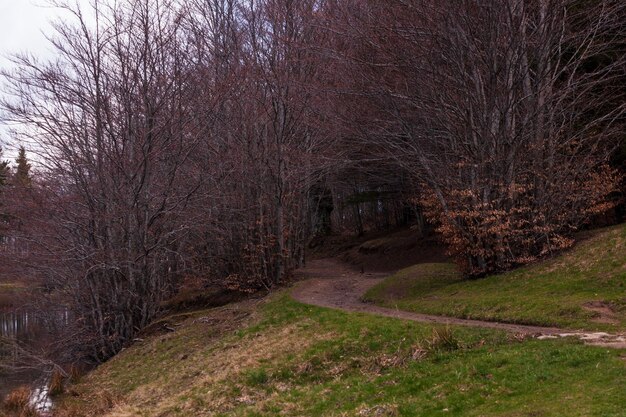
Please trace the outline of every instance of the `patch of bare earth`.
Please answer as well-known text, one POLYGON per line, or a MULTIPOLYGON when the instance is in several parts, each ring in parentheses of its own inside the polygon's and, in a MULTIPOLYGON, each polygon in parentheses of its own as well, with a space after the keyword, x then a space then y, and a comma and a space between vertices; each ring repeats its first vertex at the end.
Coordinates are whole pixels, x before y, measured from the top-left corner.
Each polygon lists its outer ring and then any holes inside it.
POLYGON ((598 323, 613 324, 620 324, 616 314, 608 303, 601 301, 594 301, 584 304, 582 307, 586 310, 592 312, 596 316, 591 320, 598 323))
POLYGON ((619 349, 626 349, 626 335, 615 334, 611 334, 603 332, 573 332, 563 331, 562 333, 539 335, 537 338, 541 340, 572 337, 582 340, 586 344, 596 346, 619 349))
MULTIPOLYGON (((362 312, 382 316, 427 323, 465 326, 487 328, 507 331, 515 334, 535 337, 539 339, 546 339, 566 337, 576 337, 587 344, 615 348, 626 348, 626 334, 612 334, 597 332, 582 332, 550 327, 533 326, 499 322, 463 319, 451 317, 422 314, 386 308, 364 303, 361 299, 365 292, 385 279, 386 273, 362 273, 356 272, 341 262, 335 259, 321 259, 310 262, 307 267, 297 272, 296 277, 303 281, 292 290, 292 295, 296 300, 308 304, 354 312, 362 312)), ((602 307, 606 318, 606 310, 602 307)))
POLYGON ((425 236, 413 228, 404 228, 389 232, 369 232, 365 235, 360 237, 341 236, 337 235, 319 237, 311 241, 309 246, 311 259, 338 258, 355 270, 361 270, 381 272, 389 272, 399 270, 418 263, 433 262, 446 262, 448 259, 445 248, 438 240, 436 236, 430 235, 425 236))

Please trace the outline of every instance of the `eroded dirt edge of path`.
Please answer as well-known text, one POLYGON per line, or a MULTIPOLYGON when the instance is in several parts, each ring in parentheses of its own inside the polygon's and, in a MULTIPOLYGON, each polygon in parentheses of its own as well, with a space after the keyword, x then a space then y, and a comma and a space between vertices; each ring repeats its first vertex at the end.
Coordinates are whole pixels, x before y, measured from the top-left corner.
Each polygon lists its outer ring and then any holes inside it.
POLYGON ((336 259, 323 259, 310 262, 307 267, 296 272, 297 277, 300 281, 292 291, 293 298, 302 303, 354 312, 360 312, 401 319, 428 323, 456 325, 496 329, 543 339, 566 337, 577 337, 587 344, 615 348, 626 348, 626 334, 611 334, 600 332, 572 331, 565 329, 476 320, 463 319, 451 317, 422 314, 381 307, 366 303, 361 300, 362 295, 369 289, 383 280, 388 275, 384 273, 360 273, 352 270, 336 259))

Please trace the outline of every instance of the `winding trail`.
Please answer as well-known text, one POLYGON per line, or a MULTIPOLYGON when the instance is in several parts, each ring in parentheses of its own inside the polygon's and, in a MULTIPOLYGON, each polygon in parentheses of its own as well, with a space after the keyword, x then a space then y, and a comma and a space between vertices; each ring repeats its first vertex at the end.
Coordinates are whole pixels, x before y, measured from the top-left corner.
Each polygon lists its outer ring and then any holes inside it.
POLYGON ((444 324, 496 329, 518 334, 544 339, 564 337, 576 337, 591 345, 615 348, 626 348, 626 334, 611 334, 599 332, 574 331, 551 327, 545 327, 498 322, 465 319, 416 313, 381 307, 366 303, 361 300, 362 295, 369 289, 382 281, 389 274, 383 273, 361 273, 353 271, 341 262, 335 259, 322 259, 309 262, 307 267, 297 271, 296 276, 301 282, 292 291, 293 298, 302 303, 342 310, 346 311, 368 313, 381 316, 434 324, 444 324))

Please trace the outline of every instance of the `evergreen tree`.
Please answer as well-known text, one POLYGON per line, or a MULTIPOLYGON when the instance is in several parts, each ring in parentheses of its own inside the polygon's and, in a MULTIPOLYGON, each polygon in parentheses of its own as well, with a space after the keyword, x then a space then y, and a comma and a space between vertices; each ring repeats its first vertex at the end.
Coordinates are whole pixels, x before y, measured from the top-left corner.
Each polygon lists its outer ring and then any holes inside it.
POLYGON ((31 179, 30 172, 31 166, 27 159, 25 147, 21 146, 19 152, 18 156, 16 159, 17 167, 15 177, 16 184, 24 186, 31 186, 31 179))
MULTIPOLYGON (((0 146, 0 187, 6 185, 8 179, 9 173, 9 162, 2 159, 3 155, 3 150, 0 146)), ((3 190, 0 188, 0 194, 3 190)))
POLYGON ((7 219, 7 215, 5 213, 5 207, 6 203, 5 201, 4 194, 8 179, 10 173, 9 162, 2 159, 3 155, 3 151, 0 146, 0 245, 4 243, 5 238, 3 232, 5 231, 7 219))

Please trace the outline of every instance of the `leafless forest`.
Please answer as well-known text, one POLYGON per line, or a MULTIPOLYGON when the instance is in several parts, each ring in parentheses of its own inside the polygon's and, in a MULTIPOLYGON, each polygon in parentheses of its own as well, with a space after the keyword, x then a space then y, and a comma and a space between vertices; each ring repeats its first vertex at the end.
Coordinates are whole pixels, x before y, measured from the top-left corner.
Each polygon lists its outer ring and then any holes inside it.
POLYGON ((47 63, 27 54, 14 56, 15 69, 4 71, 3 119, 13 124, 36 161, 37 169, 0 170, 1 252, 3 273, 29 277, 47 287, 51 302, 64 302, 75 319, 64 340, 73 356, 100 362, 116 354, 158 315, 161 304, 188 278, 243 291, 270 289, 285 282, 292 271, 306 262, 310 240, 332 233, 358 233, 415 223, 415 234, 433 228, 470 279, 540 259, 574 244, 574 232, 587 225, 619 216, 624 187, 626 88, 626 2, 619 0, 188 0, 123 0, 115 2, 95 1, 92 9, 71 8, 73 19, 55 23, 56 33, 49 37, 57 58, 47 63))

